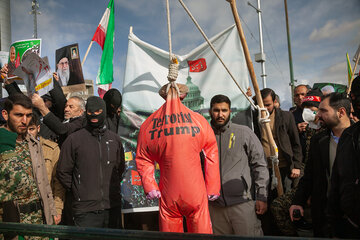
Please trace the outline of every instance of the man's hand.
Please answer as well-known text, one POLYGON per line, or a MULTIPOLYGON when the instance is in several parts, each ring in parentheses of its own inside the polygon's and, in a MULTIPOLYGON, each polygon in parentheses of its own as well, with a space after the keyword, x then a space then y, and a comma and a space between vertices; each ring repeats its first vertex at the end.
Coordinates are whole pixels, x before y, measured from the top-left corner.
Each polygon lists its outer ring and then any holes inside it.
POLYGON ((261 215, 263 215, 267 210, 267 202, 262 201, 258 200, 257 200, 255 204, 256 214, 261 215))
POLYGON ((246 94, 249 98, 250 97, 252 96, 252 92, 250 86, 247 88, 246 94))
POLYGON ((160 191, 156 190, 154 190, 150 191, 147 195, 146 198, 150 200, 157 198, 157 199, 161 198, 161 194, 160 191))
POLYGON ((57 72, 53 72, 53 78, 58 82, 59 82, 59 78, 57 74, 57 72))
POLYGON ((54 221, 57 226, 60 222, 61 220, 61 214, 54 216, 54 221))
POLYGON ((8 72, 8 64, 4 64, 4 65, 1 69, 0 71, 1 79, 5 81, 5 83, 6 83, 8 72))
POLYGON ((34 106, 34 107, 38 108, 40 112, 42 115, 43 116, 47 115, 50 111, 49 110, 46 106, 43 100, 39 95, 35 93, 35 94, 32 95, 31 99, 34 106))
POLYGON ((301 216, 305 215, 304 214, 304 211, 302 206, 298 205, 291 205, 289 209, 289 213, 290 215, 291 221, 298 220, 300 219, 300 217, 298 218, 294 218, 293 215, 295 209, 301 210, 300 211, 301 216))
POLYGON ((220 197, 220 195, 208 195, 208 200, 210 201, 214 201, 220 197))
POLYGON ((300 169, 293 168, 291 171, 290 177, 292 178, 296 178, 300 177, 300 169))
POLYGON ((307 131, 306 130, 306 128, 308 124, 307 122, 303 122, 298 124, 297 125, 297 126, 299 133, 307 131))

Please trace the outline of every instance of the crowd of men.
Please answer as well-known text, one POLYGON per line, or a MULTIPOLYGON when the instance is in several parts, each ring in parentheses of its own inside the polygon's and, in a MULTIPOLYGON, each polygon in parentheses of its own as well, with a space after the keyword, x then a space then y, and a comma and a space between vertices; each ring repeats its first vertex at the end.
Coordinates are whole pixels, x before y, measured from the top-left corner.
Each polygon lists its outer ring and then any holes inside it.
MULTIPOLYGON (((182 232, 183 216, 187 223, 187 230, 191 232, 253 236, 274 235, 297 236, 300 229, 312 229, 314 237, 360 238, 360 122, 360 77, 356 77, 352 83, 350 93, 337 93, 332 88, 311 89, 306 85, 296 86, 294 93, 295 107, 288 111, 282 110, 277 96, 274 90, 267 88, 261 90, 261 98, 269 114, 271 132, 278 149, 278 159, 274 160, 271 145, 272 140, 266 133, 264 125, 258 121, 257 113, 254 109, 253 129, 231 122, 231 101, 226 95, 220 94, 212 97, 209 108, 210 124, 202 116, 187 109, 188 118, 200 126, 198 136, 188 137, 176 134, 155 144, 139 137, 136 161, 148 199, 160 198, 160 231, 182 232), (193 146, 186 151, 174 150, 169 140, 193 146), (160 164, 161 177, 159 187, 153 176, 155 160, 160 164), (192 175, 192 183, 185 183, 181 177, 187 174, 192 175), (279 180, 283 185, 283 194, 275 187, 279 180), (197 169, 191 172, 191 167, 194 163, 197 169), (281 174, 278 180, 275 176, 277 171, 281 174), (161 150, 157 144, 165 144, 161 150)), ((2 115, 4 121, 0 129, 0 213, 2 222, 16 222, 34 224, 59 224, 83 227, 122 228, 120 184, 125 170, 124 150, 118 133, 122 99, 121 93, 116 89, 109 90, 102 98, 94 96, 84 99, 76 95, 67 99, 63 93, 58 75, 54 72, 54 89, 40 97, 37 93, 27 96, 22 93, 15 82, 7 79, 8 66, 6 64, 0 71, 9 97, 4 101, 2 115)), ((178 98, 186 97, 188 89, 181 85, 178 98)), ((143 133, 152 121, 147 120, 139 131, 143 133)), ((161 94, 168 103, 172 98, 163 90, 161 94)), ((170 88, 169 94, 178 95, 170 88)), ((4 235, 9 240, 15 235, 4 235)))

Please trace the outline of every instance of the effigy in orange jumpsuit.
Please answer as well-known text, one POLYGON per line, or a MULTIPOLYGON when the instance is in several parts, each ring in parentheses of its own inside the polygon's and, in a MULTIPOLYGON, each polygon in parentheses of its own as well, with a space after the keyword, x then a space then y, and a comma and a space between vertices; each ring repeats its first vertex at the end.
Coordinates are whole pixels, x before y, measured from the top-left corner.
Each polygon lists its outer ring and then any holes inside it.
POLYGON ((208 206, 208 196, 215 195, 219 195, 220 187, 220 179, 218 153, 216 138, 211 127, 205 118, 199 114, 192 111, 182 104, 178 96, 173 94, 168 94, 166 102, 142 124, 138 137, 136 156, 137 169, 141 177, 145 193, 147 194, 155 190, 160 190, 161 196, 159 203, 159 213, 160 231, 167 232, 183 232, 183 215, 186 219, 188 232, 197 233, 212 233, 212 229, 208 206), (154 177, 155 161, 160 165, 160 182, 158 187, 154 177), (200 157, 200 152, 203 152, 205 156, 203 174, 200 157))

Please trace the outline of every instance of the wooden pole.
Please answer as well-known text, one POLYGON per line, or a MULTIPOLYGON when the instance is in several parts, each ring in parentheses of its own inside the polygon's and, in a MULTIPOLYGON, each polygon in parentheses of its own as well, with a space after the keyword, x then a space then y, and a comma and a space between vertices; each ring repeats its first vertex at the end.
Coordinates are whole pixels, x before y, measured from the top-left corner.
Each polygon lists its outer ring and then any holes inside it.
MULTIPOLYGON (((263 102, 258 84, 256 78, 248 47, 245 37, 237 10, 236 4, 236 0, 227 0, 230 4, 239 34, 242 45, 244 51, 246 62, 250 76, 253 86, 255 92, 256 100, 260 108, 264 108, 263 102)), ((270 143, 271 155, 278 157, 278 149, 274 140, 271 130, 269 121, 264 124, 265 128, 265 131, 268 137, 270 143)), ((278 196, 283 195, 283 187, 281 179, 280 171, 278 165, 274 164, 275 175, 278 181, 277 190, 278 196)), ((261 116, 263 119, 266 115, 266 111, 261 111, 261 116)))
POLYGON ((82 68, 84 64, 84 63, 91 48, 94 41, 91 41, 86 52, 83 60, 81 64, 82 64, 82 68))

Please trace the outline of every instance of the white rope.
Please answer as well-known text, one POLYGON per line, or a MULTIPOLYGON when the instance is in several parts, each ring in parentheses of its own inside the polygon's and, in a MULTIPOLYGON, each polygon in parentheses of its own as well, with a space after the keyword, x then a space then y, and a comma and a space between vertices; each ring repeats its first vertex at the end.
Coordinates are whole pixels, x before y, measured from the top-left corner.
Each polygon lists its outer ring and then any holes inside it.
POLYGON ((171 33, 170 16, 169 0, 166 0, 166 4, 167 18, 167 25, 168 33, 169 49, 169 61, 172 62, 172 46, 171 33))
POLYGON ((246 94, 246 93, 237 82, 232 74, 221 58, 212 44, 209 40, 204 32, 191 13, 182 0, 179 0, 180 3, 183 7, 198 29, 208 44, 215 54, 231 77, 235 83, 242 93, 253 107, 256 109, 258 108, 246 94))
POLYGON ((272 163, 272 179, 271 188, 272 190, 276 188, 278 185, 278 180, 275 174, 275 166, 278 166, 279 161, 277 157, 278 156, 270 156, 270 159, 272 163))
POLYGON ((176 56, 172 53, 172 46, 171 33, 170 14, 169 0, 166 0, 167 20, 168 35, 169 47, 169 57, 170 65, 169 63, 168 81, 170 82, 167 86, 166 92, 167 94, 171 86, 173 86, 176 90, 178 94, 179 98, 180 96, 180 91, 176 83, 175 82, 178 76, 178 72, 179 66, 176 56))
POLYGON ((260 124, 264 124, 271 121, 270 120, 270 118, 269 120, 270 115, 268 111, 267 112, 267 108, 263 107, 265 108, 260 108, 257 104, 256 108, 257 106, 258 114, 258 121, 260 124), (262 119, 261 115, 261 111, 265 111, 265 115, 266 114, 262 119))

